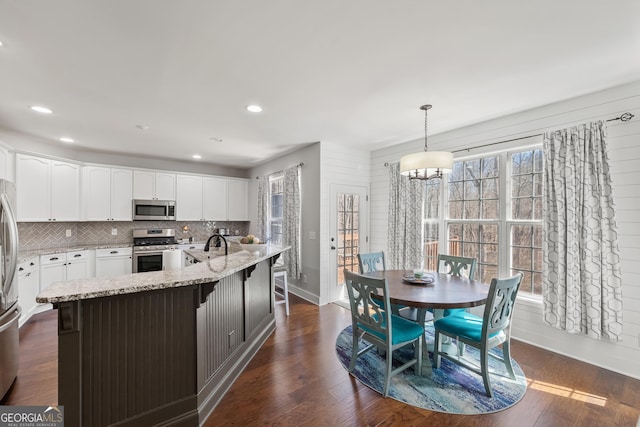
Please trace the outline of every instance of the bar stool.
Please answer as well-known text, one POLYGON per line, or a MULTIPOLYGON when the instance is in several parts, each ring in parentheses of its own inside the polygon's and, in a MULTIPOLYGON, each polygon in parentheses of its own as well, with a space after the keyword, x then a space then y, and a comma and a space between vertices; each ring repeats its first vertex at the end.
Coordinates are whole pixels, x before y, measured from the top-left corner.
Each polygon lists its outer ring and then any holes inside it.
POLYGON ((289 303, 288 290, 287 271, 285 266, 276 264, 273 268, 274 284, 274 294, 283 299, 274 301, 274 305, 285 304, 285 308, 286 316, 289 316, 289 303), (282 292, 276 285, 276 279, 280 277, 282 278, 282 292))

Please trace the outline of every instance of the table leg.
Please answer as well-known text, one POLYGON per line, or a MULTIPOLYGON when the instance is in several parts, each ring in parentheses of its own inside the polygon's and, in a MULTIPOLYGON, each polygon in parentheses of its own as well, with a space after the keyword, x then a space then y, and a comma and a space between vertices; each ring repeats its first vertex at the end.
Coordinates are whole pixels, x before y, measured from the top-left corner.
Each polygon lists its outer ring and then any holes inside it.
MULTIPOLYGON (((426 335, 423 341, 423 361, 422 376, 430 376, 432 373, 432 363, 429 357, 429 353, 434 353, 434 342, 432 341, 427 342, 426 335)), ((441 350, 451 355, 457 355, 457 348, 450 337, 444 336, 441 342, 441 350)), ((423 308, 417 308, 417 315, 416 319, 419 324, 424 325, 426 318, 427 310, 423 308)), ((440 309, 433 309, 433 319, 434 321, 444 317, 444 310, 440 309)))

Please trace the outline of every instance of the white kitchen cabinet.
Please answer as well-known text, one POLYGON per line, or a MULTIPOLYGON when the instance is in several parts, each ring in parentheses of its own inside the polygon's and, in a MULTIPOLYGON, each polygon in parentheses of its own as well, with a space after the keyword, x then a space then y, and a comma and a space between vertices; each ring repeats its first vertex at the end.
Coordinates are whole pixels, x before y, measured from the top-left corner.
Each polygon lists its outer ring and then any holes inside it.
POLYGON ((176 220, 187 221, 204 221, 203 210, 203 180, 202 176, 196 175, 178 175, 177 178, 176 216, 176 220))
POLYGON ((11 156, 8 150, 1 146, 0 147, 0 179, 5 179, 14 182, 12 167, 11 156))
POLYGON ((119 248, 97 249, 95 256, 95 277, 110 277, 129 274, 132 273, 132 247, 121 247, 119 248))
POLYGON ((196 259, 191 255, 186 252, 190 249, 197 249, 202 250, 206 244, 202 243, 188 243, 186 244, 182 244, 178 245, 178 249, 182 250, 183 256, 183 266, 189 266, 197 263, 196 259))
POLYGON ((37 256, 18 264, 17 269, 19 292, 19 303, 22 309, 22 313, 19 321, 19 325, 24 324, 31 316, 37 312, 37 308, 39 305, 35 300, 40 291, 39 284, 39 260, 37 256))
POLYGON ((211 176, 187 175, 178 175, 177 184, 176 219, 185 221, 189 220, 196 221, 212 220, 216 221, 239 220, 243 221, 248 220, 248 180, 211 176))
POLYGON ((226 179, 221 177, 203 177, 203 190, 202 194, 203 206, 203 217, 207 220, 223 220, 227 218, 227 204, 228 192, 226 179))
POLYGON ((132 221, 133 181, 133 170, 112 168, 96 166, 88 166, 83 168, 83 198, 85 209, 85 219, 89 221, 132 221))
POLYGON ((152 200, 176 200, 176 174, 174 173, 145 170, 135 170, 133 178, 133 199, 152 200))
POLYGON ((76 221, 80 219, 80 165, 21 154, 16 154, 17 216, 19 221, 76 221))
POLYGON ((44 255, 40 255, 40 292, 46 289, 54 282, 79 279, 91 277, 92 269, 90 265, 91 257, 90 251, 86 250, 44 255))
POLYGON ((248 180, 244 179, 237 179, 227 178, 227 220, 232 221, 249 221, 248 206, 248 180))

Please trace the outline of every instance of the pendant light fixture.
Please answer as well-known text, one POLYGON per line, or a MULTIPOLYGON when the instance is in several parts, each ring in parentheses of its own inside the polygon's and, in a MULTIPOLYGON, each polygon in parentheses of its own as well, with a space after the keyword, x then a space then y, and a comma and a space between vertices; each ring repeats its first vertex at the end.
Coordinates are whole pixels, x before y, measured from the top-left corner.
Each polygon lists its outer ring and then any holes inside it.
POLYGON ((425 128, 424 151, 403 156, 400 160, 400 174, 407 176, 411 179, 427 180, 437 178, 442 178, 443 174, 451 171, 453 166, 453 153, 441 151, 428 151, 427 138, 427 112, 433 105, 427 104, 420 107, 425 113, 425 128))

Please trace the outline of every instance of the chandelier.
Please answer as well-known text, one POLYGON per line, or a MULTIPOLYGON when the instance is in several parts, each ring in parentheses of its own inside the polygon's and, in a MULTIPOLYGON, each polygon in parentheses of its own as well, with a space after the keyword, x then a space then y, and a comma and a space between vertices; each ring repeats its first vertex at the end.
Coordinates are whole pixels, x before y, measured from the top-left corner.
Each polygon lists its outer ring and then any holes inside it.
POLYGON ((400 173, 412 179, 427 180, 437 178, 442 178, 443 174, 451 171, 453 166, 453 153, 441 151, 428 151, 427 138, 427 112, 433 105, 427 104, 420 107, 421 110, 425 111, 425 127, 424 148, 423 152, 414 153, 403 156, 400 160, 400 173))

